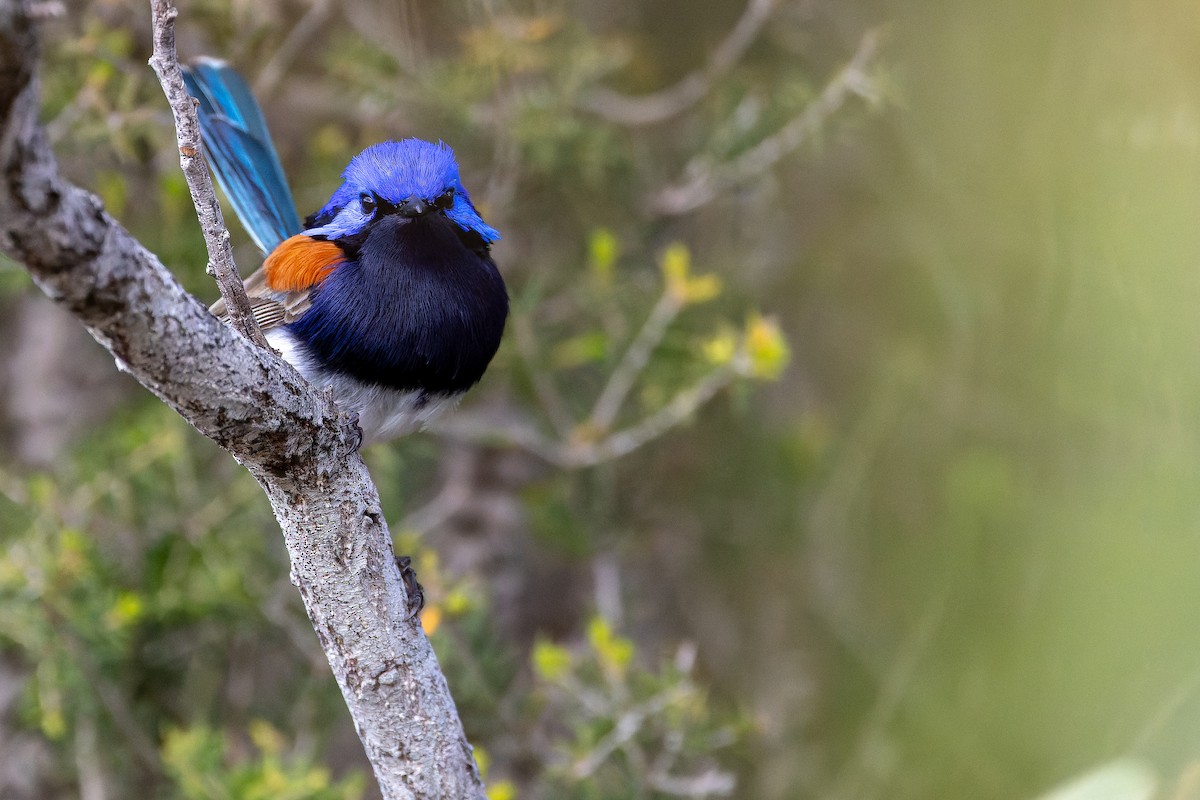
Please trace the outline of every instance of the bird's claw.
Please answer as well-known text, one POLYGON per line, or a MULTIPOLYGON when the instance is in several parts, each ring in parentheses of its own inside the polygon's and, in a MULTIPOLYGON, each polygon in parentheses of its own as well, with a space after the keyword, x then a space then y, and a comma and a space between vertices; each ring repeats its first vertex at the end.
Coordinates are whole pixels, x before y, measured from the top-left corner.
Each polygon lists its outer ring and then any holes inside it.
POLYGON ((351 434, 352 440, 351 453, 358 452, 363 445, 364 437, 364 433, 360 424, 360 416, 358 412, 349 412, 351 434))
POLYGON ((416 571, 411 565, 413 560, 408 556, 397 556, 395 560, 404 585, 408 601, 408 610, 404 620, 411 620, 419 615, 423 608, 425 600, 423 587, 417 580, 416 571))

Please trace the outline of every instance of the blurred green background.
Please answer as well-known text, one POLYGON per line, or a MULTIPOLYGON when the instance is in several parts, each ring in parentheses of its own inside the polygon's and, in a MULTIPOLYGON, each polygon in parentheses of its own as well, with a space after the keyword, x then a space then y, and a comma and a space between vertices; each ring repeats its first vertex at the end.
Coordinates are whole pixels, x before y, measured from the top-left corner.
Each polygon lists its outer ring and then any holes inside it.
MULTIPOLYGON (((1083 775, 1070 798, 1200 798, 1200 421, 1200 314, 1200 8, 1189 2, 682 2, 321 2, 208 0, 182 5, 180 52, 228 57, 258 89, 303 215, 325 202, 348 158, 368 143, 401 135, 445 140, 455 147, 471 194, 505 238, 495 249, 515 306, 505 345, 483 384, 440 430, 367 452, 399 549, 413 553, 432 605, 424 618, 487 773, 492 798, 1012 798, 1040 796, 1083 775), (634 378, 618 414, 598 424, 593 405, 617 372, 634 378), (662 433, 618 457, 613 434, 662 433), (653 345, 644 369, 621 366, 633 341, 653 345)), ((287 575, 286 554, 264 497, 231 460, 127 380, 34 290, 16 265, 0 270, 0 410, 6 453, 0 481, 0 797, 375 797, 352 727, 287 575)), ((148 55, 148 10, 140 3, 98 0, 45 25, 44 114, 64 166, 205 300, 215 296, 148 55)), ((259 259, 237 230, 244 273, 259 259)))

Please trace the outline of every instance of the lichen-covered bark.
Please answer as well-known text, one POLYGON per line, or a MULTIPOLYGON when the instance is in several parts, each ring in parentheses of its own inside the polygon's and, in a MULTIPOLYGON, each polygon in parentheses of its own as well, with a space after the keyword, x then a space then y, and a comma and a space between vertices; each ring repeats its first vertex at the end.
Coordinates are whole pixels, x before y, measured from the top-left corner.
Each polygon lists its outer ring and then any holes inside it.
POLYGON ((218 321, 179 285, 161 263, 108 215, 94 196, 62 180, 38 118, 36 5, 26 0, 0 0, 0 250, 24 264, 45 293, 76 315, 129 373, 248 468, 262 485, 280 523, 292 561, 292 575, 339 684, 386 798, 479 798, 484 792, 449 691, 428 642, 415 622, 406 621, 406 599, 374 485, 355 449, 358 437, 352 424, 273 353, 254 346, 218 321))

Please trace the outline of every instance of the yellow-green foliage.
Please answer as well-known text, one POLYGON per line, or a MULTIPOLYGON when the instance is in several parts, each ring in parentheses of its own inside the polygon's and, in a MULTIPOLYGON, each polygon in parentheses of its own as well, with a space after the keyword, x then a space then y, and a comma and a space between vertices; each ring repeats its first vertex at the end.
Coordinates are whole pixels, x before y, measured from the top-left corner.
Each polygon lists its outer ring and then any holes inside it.
POLYGON ((362 774, 334 782, 327 768, 288 754, 284 735, 263 720, 255 720, 249 726, 248 735, 258 754, 233 761, 229 755, 232 745, 228 738, 209 728, 169 729, 164 736, 162 754, 164 766, 176 784, 181 800, 357 800, 362 797, 364 780, 362 774))
POLYGON ((536 696, 547 737, 557 742, 549 763, 542 796, 561 798, 619 798, 635 796, 664 799, 675 796, 675 786, 705 784, 714 794, 727 794, 734 785, 734 776, 719 769, 717 760, 737 739, 743 724, 711 700, 690 674, 695 653, 689 644, 680 648, 674 660, 651 670, 636 662, 634 642, 615 633, 610 623, 596 616, 588 624, 585 639, 573 647, 540 640, 531 652, 536 696))

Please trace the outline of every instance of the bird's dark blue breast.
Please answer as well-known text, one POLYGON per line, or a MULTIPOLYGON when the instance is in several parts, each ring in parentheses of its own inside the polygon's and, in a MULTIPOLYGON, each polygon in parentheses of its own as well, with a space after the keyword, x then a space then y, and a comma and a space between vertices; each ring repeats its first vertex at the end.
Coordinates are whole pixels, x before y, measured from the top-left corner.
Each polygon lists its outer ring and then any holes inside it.
POLYGON ((288 328, 307 345, 312 356, 324 367, 367 383, 402 390, 422 390, 431 394, 464 392, 480 379, 498 347, 508 311, 508 300, 503 280, 485 249, 471 247, 457 226, 439 213, 411 221, 388 215, 373 222, 355 257, 341 265, 313 291, 311 308, 288 328))

